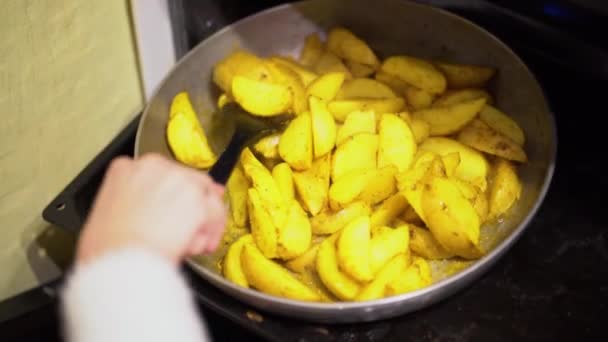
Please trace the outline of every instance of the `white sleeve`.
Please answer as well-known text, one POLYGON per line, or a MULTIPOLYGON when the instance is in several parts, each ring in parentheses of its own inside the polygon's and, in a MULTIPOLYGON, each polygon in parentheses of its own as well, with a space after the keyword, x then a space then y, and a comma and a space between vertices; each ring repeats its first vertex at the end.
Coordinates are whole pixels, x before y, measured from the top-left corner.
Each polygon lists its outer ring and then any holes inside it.
POLYGON ((207 335, 202 316, 198 314, 188 286, 176 266, 157 256, 142 250, 129 249, 104 256, 88 264, 76 268, 70 276, 62 293, 62 308, 65 322, 64 333, 68 341, 77 342, 129 342, 140 341, 153 342, 160 341, 201 342, 210 340, 207 335))

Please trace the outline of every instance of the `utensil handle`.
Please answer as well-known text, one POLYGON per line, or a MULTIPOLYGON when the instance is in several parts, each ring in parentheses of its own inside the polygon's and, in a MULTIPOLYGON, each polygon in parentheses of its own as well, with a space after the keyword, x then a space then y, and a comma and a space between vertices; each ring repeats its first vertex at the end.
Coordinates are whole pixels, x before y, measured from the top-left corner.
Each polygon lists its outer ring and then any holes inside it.
POLYGON ((234 134, 228 146, 208 172, 212 179, 218 183, 225 185, 239 158, 242 149, 246 143, 248 138, 247 136, 237 131, 234 134))

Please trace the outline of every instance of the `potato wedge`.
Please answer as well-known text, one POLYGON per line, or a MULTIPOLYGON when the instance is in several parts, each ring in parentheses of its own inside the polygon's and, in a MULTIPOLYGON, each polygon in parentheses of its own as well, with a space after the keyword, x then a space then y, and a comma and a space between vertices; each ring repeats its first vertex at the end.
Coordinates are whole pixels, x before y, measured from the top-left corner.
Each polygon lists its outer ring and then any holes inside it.
POLYGON ((430 124, 430 135, 432 136, 447 135, 455 133, 464 127, 476 117, 485 104, 485 99, 483 98, 473 100, 459 103, 449 106, 430 108, 414 112, 414 118, 419 118, 430 124))
POLYGON ((275 56, 270 58, 270 62, 271 61, 278 64, 283 65, 289 68, 299 75, 303 83, 304 87, 308 87, 318 76, 317 74, 310 69, 302 65, 291 59, 284 57, 279 56, 275 56))
POLYGON ((290 270, 297 273, 303 273, 308 272, 315 268, 315 263, 320 245, 320 243, 317 243, 309 248, 306 252, 297 257, 290 260, 285 263, 285 266, 290 270))
POLYGON ((527 156, 523 148, 512 140, 491 128, 482 121, 477 119, 468 124, 458 135, 458 141, 464 144, 483 152, 501 157, 510 160, 521 162, 527 162, 527 156))
POLYGON ((248 112, 254 115, 263 116, 272 116, 286 113, 291 107, 293 103, 293 95, 287 87, 281 84, 276 84, 263 81, 257 81, 238 75, 233 78, 232 85, 232 94, 239 105, 248 112))
POLYGON ((192 106, 189 96, 187 92, 180 92, 173 99, 170 110, 170 118, 167 127, 166 133, 169 146, 175 157, 179 161, 189 166, 202 169, 211 167, 218 158, 209 146, 207 138, 199 120, 192 106))
POLYGON ((314 158, 318 158, 329 153, 335 147, 337 130, 334 118, 328 110, 325 102, 314 96, 309 97, 310 104, 312 125, 314 158))
POLYGON ((352 79, 352 75, 349 70, 344 64, 340 58, 333 53, 329 51, 325 51, 320 57, 317 61, 314 67, 314 71, 320 75, 330 73, 336 72, 344 74, 345 79, 352 79))
POLYGON ((479 239, 479 218, 475 210, 469 201, 464 198, 456 185, 448 179, 440 177, 433 177, 427 183, 423 190, 421 199, 422 209, 427 224, 433 235, 441 245, 448 251, 462 257, 470 259, 475 259, 480 257, 482 252, 478 249, 479 239))
POLYGON ((391 228, 383 226, 378 227, 372 232, 372 236, 370 242, 370 266, 372 270, 372 273, 376 275, 381 268, 390 260, 395 256, 399 254, 403 254, 407 257, 407 261, 409 264, 409 257, 410 233, 407 225, 405 226, 400 226, 397 228, 391 228))
POLYGON ((376 116, 375 112, 371 111, 355 111, 348 114, 342 126, 337 130, 336 145, 339 146, 344 142, 350 137, 360 133, 367 133, 376 134, 376 116))
MULTIPOLYGON (((265 167, 255 156, 252 152, 249 147, 245 147, 241 153, 240 157, 240 161, 242 168, 244 171, 253 167, 265 168, 263 167, 265 167)), ((250 175, 246 173, 245 174, 251 181, 250 175)))
POLYGON ((241 266, 241 256, 244 245, 255 243, 251 234, 246 234, 230 245, 223 261, 222 271, 225 278, 240 286, 248 288, 249 284, 241 266))
POLYGON ((372 171, 373 174, 370 180, 357 197, 357 199, 373 205, 383 201, 384 200, 395 193, 397 189, 395 176, 397 173, 397 169, 392 164, 372 171))
POLYGON ((271 173, 277 185, 285 200, 289 201, 295 198, 294 191, 293 174, 291 169, 287 163, 279 163, 273 168, 271 173))
POLYGON ((362 216, 347 224, 341 233, 336 245, 337 249, 338 264, 343 271, 354 279, 364 282, 372 280, 373 276, 369 261, 370 227, 370 220, 369 216, 362 216))
POLYGON ((363 64, 350 60, 346 60, 345 63, 347 67, 355 78, 368 77, 372 75, 375 71, 375 68, 371 66, 363 64))
POLYGON ((304 84, 298 74, 290 68, 285 65, 270 61, 265 61, 266 64, 272 78, 275 82, 284 86, 291 92, 293 101, 292 108, 288 112, 299 114, 308 110, 306 91, 304 84))
POLYGON ((394 92, 396 94, 401 94, 405 95, 405 91, 411 86, 407 83, 395 76, 387 73, 381 70, 380 70, 375 74, 374 78, 390 87, 394 92))
POLYGON ((329 189, 329 203, 332 210, 338 210, 345 207, 349 203, 353 202, 372 181, 375 175, 375 169, 370 169, 368 170, 355 170, 341 176, 339 180, 333 182, 329 189))
POLYGON ((391 259, 387 264, 382 267, 376 276, 371 282, 364 286, 354 300, 361 301, 379 299, 385 297, 386 289, 389 283, 393 282, 396 278, 400 276, 404 269, 406 269, 409 263, 409 259, 403 254, 399 254, 391 259))
POLYGON ((228 95, 232 95, 232 88, 233 78, 236 76, 242 76, 252 80, 259 81, 265 80, 268 81, 270 76, 269 72, 264 64, 262 59, 248 52, 241 50, 239 50, 232 53, 215 65, 213 72, 213 82, 217 85, 228 95))
POLYGON ((410 265, 406 268, 400 274, 387 284, 386 289, 386 295, 389 296, 396 295, 417 290, 430 285, 432 282, 430 265, 428 263, 425 259, 418 257, 413 257, 410 265))
POLYGON ((337 121, 343 122, 349 113, 356 111, 373 111, 378 115, 385 113, 398 113, 404 108, 405 102, 403 98, 397 97, 396 98, 386 99, 368 99, 346 100, 337 100, 331 101, 328 105, 329 110, 337 121))
POLYGON ((490 94, 486 90, 474 88, 466 88, 468 89, 455 90, 449 91, 445 93, 434 102, 433 103, 433 107, 450 106, 459 103, 473 100, 481 98, 486 98, 486 104, 491 104, 493 100, 490 94))
POLYGON ((344 83, 336 96, 336 99, 356 99, 363 98, 384 99, 397 97, 397 95, 392 91, 390 87, 376 80, 367 78, 354 78, 356 79, 349 80, 344 83))
POLYGON ((394 56, 386 59, 382 64, 380 69, 384 72, 393 76, 409 84, 432 94, 439 94, 444 92, 447 84, 446 79, 442 73, 430 63, 421 59, 416 58, 409 56, 394 56))
POLYGON ((283 160, 287 162, 293 170, 306 170, 311 166, 313 157, 313 148, 312 125, 310 113, 303 113, 292 120, 281 136, 279 143, 279 154, 283 160))
POLYGON ((370 205, 362 201, 357 201, 349 204, 342 209, 335 212, 326 211, 310 218, 313 233, 319 235, 328 234, 332 234, 340 230, 355 219, 361 216, 369 216, 371 213, 371 209, 370 205))
POLYGON ((298 280, 283 267, 267 258, 261 252, 254 244, 249 243, 244 245, 241 255, 241 262, 243 270, 251 286, 263 292, 281 297, 305 301, 320 301, 319 295, 298 280))
POLYGON ((520 197, 522 189, 522 185, 518 177, 514 164, 504 159, 498 158, 494 166, 494 174, 492 186, 490 190, 489 201, 489 218, 496 218, 508 211, 520 197))
POLYGON ((312 33, 305 38, 304 45, 300 54, 299 60, 302 65, 306 66, 311 67, 317 62, 324 50, 324 45, 317 33, 312 33))
POLYGON ((460 155, 458 152, 452 152, 441 156, 441 157, 445 170, 447 176, 450 177, 454 176, 456 173, 456 171, 461 162, 460 155))
POLYGON ((264 137, 259 140, 254 144, 253 149, 254 151, 265 158, 270 159, 276 159, 280 157, 278 151, 278 147, 280 139, 281 133, 275 133, 264 137))
POLYGON ((477 186, 484 192, 487 187, 487 182, 486 178, 488 174, 489 168, 488 162, 482 154, 452 139, 437 137, 426 139, 418 148, 422 151, 428 151, 436 153, 442 156, 458 151, 461 161, 455 171, 455 176, 461 179, 471 183, 477 186))
POLYGON ((248 191, 248 210, 252 235, 256 245, 267 258, 274 258, 278 256, 277 249, 277 230, 269 214, 263 206, 258 190, 254 188, 250 188, 248 191))
POLYGON ((278 185, 270 172, 264 167, 260 167, 254 164, 243 164, 244 172, 251 181, 254 187, 257 191, 260 197, 262 206, 268 213, 272 219, 273 225, 278 226, 284 224, 287 213, 287 208, 285 203, 285 199, 278 185))
POLYGON ((321 210, 327 206, 331 164, 331 158, 330 154, 326 154, 326 155, 314 161, 310 169, 302 172, 297 172, 293 174, 296 191, 303 204, 304 208, 313 216, 318 214, 321 210))
POLYGON ((240 167, 235 167, 230 176, 226 184, 228 197, 229 199, 231 213, 235 224, 240 227, 246 227, 248 216, 247 205, 248 191, 250 184, 240 167))
POLYGON ((329 50, 341 58, 353 61, 374 67, 380 64, 378 59, 370 47, 362 40, 355 35, 350 31, 344 28, 339 27, 333 29, 328 33, 327 48, 329 50))
POLYGON ((317 271, 322 282, 335 296, 342 300, 351 300, 356 296, 360 289, 360 285, 354 280, 340 270, 338 266, 338 259, 335 245, 338 235, 334 235, 322 242, 319 248, 316 261, 317 271))
POLYGON ((362 171, 376 169, 376 156, 378 148, 378 136, 374 134, 362 133, 351 137, 341 145, 337 147, 334 153, 332 163, 332 170, 331 177, 334 182, 339 180, 339 178, 350 172, 358 170, 362 171))
POLYGON ((410 232, 409 249, 418 255, 430 260, 447 259, 452 257, 455 255, 447 251, 440 245, 429 230, 412 225, 409 225, 410 232))
POLYGON ((409 168, 412 162, 417 149, 417 145, 413 134, 408 124, 395 114, 382 114, 379 125, 378 154, 378 167, 391 166, 395 166, 399 172, 403 172, 409 168))
POLYGON ((289 209, 286 221, 284 225, 278 227, 277 252, 278 256, 283 259, 291 259, 301 255, 307 251, 311 245, 312 235, 310 223, 306 214, 297 201, 292 200, 289 209))
POLYGON ((327 102, 332 100, 335 98, 342 86, 346 75, 342 72, 330 72, 319 77, 308 86, 306 93, 307 98, 313 96, 327 102))
POLYGON ((404 93, 408 104, 413 110, 418 110, 425 109, 431 106, 435 97, 435 95, 427 91, 418 88, 414 86, 410 86, 406 88, 404 93))
POLYGON ((509 138, 522 147, 525 142, 525 136, 523 131, 519 125, 510 117, 493 106, 487 105, 484 106, 479 114, 479 119, 496 131, 509 138))
POLYGON ((441 62, 435 64, 443 73, 447 79, 448 87, 452 89, 467 88, 483 88, 486 84, 493 76, 495 73, 495 69, 489 67, 448 63, 441 62))
POLYGON ((218 98, 217 105, 218 109, 222 109, 226 104, 234 102, 234 100, 229 96, 226 93, 222 93, 218 98))
POLYGON ((404 195, 400 193, 397 193, 384 201, 372 214, 370 218, 370 223, 372 227, 386 226, 402 213, 407 207, 408 203, 404 195))
POLYGON ((419 144, 425 140, 430 136, 430 125, 426 121, 417 118, 413 118, 409 124, 411 130, 414 136, 416 143, 419 144))

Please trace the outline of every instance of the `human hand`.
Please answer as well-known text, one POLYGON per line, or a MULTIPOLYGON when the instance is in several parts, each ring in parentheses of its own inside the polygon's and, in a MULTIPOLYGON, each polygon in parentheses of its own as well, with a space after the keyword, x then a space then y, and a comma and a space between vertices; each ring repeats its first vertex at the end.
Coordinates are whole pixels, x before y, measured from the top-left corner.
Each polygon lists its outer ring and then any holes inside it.
POLYGON ((86 223, 79 242, 77 257, 78 262, 86 262, 106 253, 127 247, 143 248, 177 263, 184 257, 213 251, 217 248, 223 233, 227 212, 222 199, 224 188, 216 183, 206 174, 187 168, 160 156, 150 154, 135 160, 124 157, 115 159, 110 165, 86 223))

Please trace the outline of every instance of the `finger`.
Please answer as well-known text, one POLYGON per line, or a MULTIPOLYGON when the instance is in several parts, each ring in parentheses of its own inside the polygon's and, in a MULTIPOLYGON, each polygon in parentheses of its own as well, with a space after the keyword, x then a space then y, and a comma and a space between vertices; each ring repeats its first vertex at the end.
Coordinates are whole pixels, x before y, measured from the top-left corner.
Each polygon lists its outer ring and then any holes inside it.
POLYGON ((208 243, 208 237, 202 229, 200 232, 196 234, 190 243, 188 249, 188 254, 191 255, 198 255, 202 254, 206 251, 208 243))

